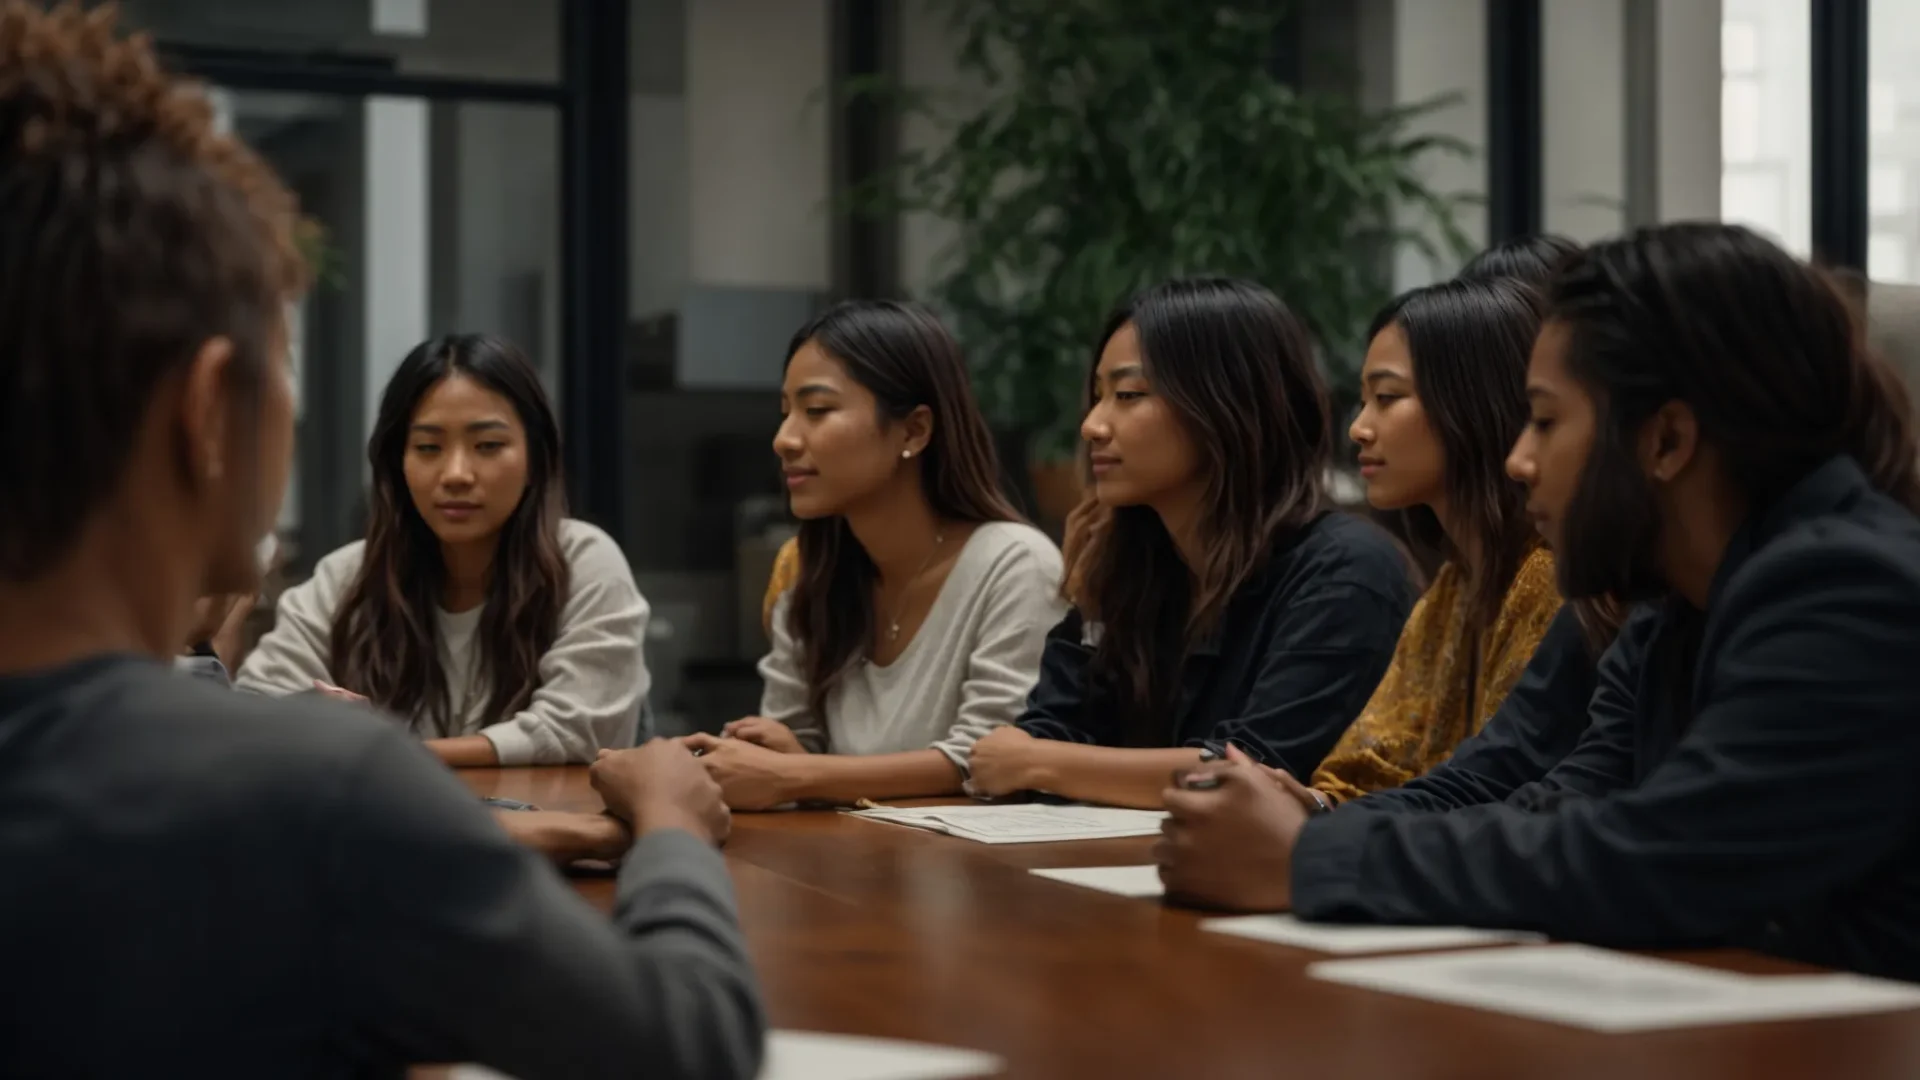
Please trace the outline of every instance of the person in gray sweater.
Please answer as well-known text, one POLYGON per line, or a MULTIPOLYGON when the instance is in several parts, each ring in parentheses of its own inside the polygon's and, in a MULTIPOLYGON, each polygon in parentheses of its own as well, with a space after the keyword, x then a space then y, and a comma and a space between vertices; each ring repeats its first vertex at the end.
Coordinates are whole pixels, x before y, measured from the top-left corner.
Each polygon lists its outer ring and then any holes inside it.
POLYGON ((485 335, 457 335, 422 342, 402 361, 384 392, 368 451, 373 476, 368 536, 320 559, 312 578, 282 594, 274 626, 242 664, 234 684, 241 690, 284 695, 314 690, 395 713, 445 762, 457 766, 591 763, 599 750, 633 745, 649 680, 642 649, 649 612, 621 550, 601 529, 565 517, 558 425, 534 367, 513 343, 485 335))
POLYGON ((665 740, 605 756, 592 769, 595 787, 638 836, 619 871, 613 922, 599 916, 540 858, 511 842, 456 777, 391 722, 332 701, 237 694, 171 670, 201 594, 248 594, 259 584, 253 551, 284 495, 294 437, 283 312, 305 280, 289 193, 247 147, 215 130, 207 100, 166 77, 146 42, 119 39, 110 13, 0 0, 0 380, 0 642, 0 1017, 0 1077, 394 1077, 414 1063, 476 1062, 518 1077, 751 1078, 764 1057, 764 1016, 717 843, 730 824, 718 787, 684 748, 665 740))
POLYGON ((831 801, 952 794, 961 792, 973 742, 1017 717, 1035 678, 1047 632, 1066 609, 1059 590, 1061 557, 1049 538, 1022 520, 998 489, 999 469, 990 434, 972 395, 959 347, 933 314, 913 304, 858 300, 835 307, 800 329, 790 341, 782 399, 784 419, 772 444, 787 477, 792 512, 802 520, 796 559, 781 561, 770 625, 772 649, 759 668, 765 684, 760 715, 730 723, 721 735, 688 736, 736 809, 764 809, 799 800, 831 801))

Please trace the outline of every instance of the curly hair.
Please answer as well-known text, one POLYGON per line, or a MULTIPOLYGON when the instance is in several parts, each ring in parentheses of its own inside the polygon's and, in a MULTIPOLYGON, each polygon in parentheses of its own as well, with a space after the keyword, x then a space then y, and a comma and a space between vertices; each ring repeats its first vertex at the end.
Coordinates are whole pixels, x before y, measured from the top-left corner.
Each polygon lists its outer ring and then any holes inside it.
POLYGON ((0 0, 0 381, 0 580, 26 580, 49 568, 121 479, 149 400, 164 381, 184 371, 204 342, 225 336, 235 348, 230 373, 242 401, 256 394, 280 347, 285 302, 305 288, 307 270, 297 245, 295 200, 273 172, 247 147, 216 129, 211 104, 196 87, 167 75, 145 38, 119 36, 112 6, 87 11, 68 1, 48 11, 24 0, 0 0))

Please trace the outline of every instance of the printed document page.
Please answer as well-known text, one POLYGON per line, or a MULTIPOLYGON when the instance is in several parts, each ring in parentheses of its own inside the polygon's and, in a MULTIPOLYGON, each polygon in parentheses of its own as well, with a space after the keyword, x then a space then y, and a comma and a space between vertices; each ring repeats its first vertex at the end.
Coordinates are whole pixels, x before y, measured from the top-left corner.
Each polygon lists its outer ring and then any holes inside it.
POLYGON ((1604 1032, 1624 1032, 1891 1011, 1920 1008, 1920 986, 1845 974, 1755 976, 1564 943, 1432 955, 1319 962, 1307 970, 1315 978, 1392 993, 1469 1006, 1604 1032))
POLYGON ((847 812, 853 816, 931 830, 987 844, 1051 842, 1157 835, 1165 812, 1075 805, 1033 804, 1009 804, 900 808, 885 807, 847 812))

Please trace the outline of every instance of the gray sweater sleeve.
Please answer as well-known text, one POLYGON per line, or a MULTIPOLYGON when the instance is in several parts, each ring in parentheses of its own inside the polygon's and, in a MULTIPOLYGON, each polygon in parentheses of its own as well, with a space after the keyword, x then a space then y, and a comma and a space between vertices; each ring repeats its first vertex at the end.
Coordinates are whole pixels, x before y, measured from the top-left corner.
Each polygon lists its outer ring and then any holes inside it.
POLYGON ((411 1062, 472 1061, 525 1080, 555 1077, 749 1078, 756 1074, 763 1052, 765 1021, 724 863, 716 851, 685 832, 661 831, 638 840, 621 869, 612 926, 536 856, 511 842, 453 776, 398 732, 384 735, 354 764, 334 805, 327 878, 339 914, 329 954, 337 1000, 383 1055, 411 1062))
POLYGON ((972 744, 995 728, 1018 720, 1035 683, 1048 632, 1066 612, 1066 602, 1060 597, 1061 557, 1049 542, 1012 547, 994 565, 982 587, 983 601, 977 632, 969 650, 954 724, 932 747, 946 755, 963 774, 968 772, 972 744))
POLYGON ((274 624, 242 662, 233 682, 236 689, 274 696, 286 696, 314 689, 314 681, 337 682, 330 669, 332 622, 343 597, 359 573, 364 544, 356 541, 322 558, 309 579, 284 591, 277 602, 274 624))

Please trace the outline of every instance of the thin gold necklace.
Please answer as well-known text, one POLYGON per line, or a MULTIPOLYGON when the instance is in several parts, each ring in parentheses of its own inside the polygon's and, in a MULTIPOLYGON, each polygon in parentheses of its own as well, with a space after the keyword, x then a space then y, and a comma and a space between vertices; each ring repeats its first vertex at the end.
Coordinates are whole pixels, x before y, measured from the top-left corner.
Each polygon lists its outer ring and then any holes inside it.
POLYGON ((897 602, 889 622, 888 637, 889 644, 897 641, 901 631, 900 619, 904 611, 907 600, 910 596, 912 586, 931 564, 944 542, 944 531, 937 531, 934 540, 934 544, 918 569, 903 584, 901 597, 897 602))

